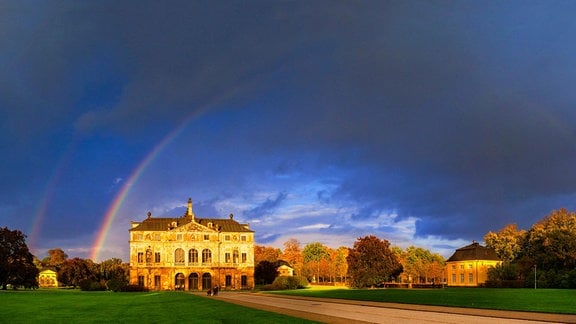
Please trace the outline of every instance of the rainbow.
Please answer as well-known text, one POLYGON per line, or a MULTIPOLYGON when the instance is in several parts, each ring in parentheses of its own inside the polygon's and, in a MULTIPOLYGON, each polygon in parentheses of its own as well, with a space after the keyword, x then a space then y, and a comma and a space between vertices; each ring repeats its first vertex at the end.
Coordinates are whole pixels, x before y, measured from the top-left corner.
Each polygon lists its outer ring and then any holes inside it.
POLYGON ((202 111, 195 111, 189 115, 178 127, 166 135, 143 159, 125 182, 117 194, 108 208, 101 226, 97 233, 95 242, 92 246, 91 251, 90 258, 95 261, 98 259, 101 250, 111 226, 121 206, 128 194, 131 188, 137 181, 147 167, 169 143, 181 133, 192 119, 199 116, 202 111))
POLYGON ((212 102, 201 107, 193 111, 172 131, 165 136, 143 159, 129 177, 113 200, 106 212, 100 228, 97 232, 96 239, 91 248, 90 258, 96 262, 102 249, 104 242, 117 213, 129 192, 131 188, 137 181, 146 168, 165 147, 181 133, 192 120, 199 117, 211 107, 223 102, 244 90, 252 88, 255 84, 262 83, 266 75, 257 75, 249 80, 243 80, 243 82, 231 88, 225 93, 218 97, 212 102))
POLYGON ((36 246, 40 230, 44 220, 47 209, 55 191, 56 185, 58 182, 66 165, 68 165, 77 142, 75 138, 68 147, 60 159, 55 170, 50 177, 47 183, 46 190, 36 211, 29 236, 29 246, 31 250, 39 248, 36 246))

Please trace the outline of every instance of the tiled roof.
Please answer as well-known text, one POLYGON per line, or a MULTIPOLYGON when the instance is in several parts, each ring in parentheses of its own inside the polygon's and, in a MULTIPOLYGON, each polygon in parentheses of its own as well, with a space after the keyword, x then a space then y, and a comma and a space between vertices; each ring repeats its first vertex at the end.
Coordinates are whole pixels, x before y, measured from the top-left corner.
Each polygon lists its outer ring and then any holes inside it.
POLYGON ((221 232, 254 232, 250 230, 247 224, 241 224, 237 222, 232 219, 208 218, 196 218, 196 222, 204 226, 208 227, 208 223, 212 221, 214 228, 219 228, 221 232))
POLYGON ((477 260, 500 260, 494 250, 483 246, 476 242, 475 242, 467 246, 457 249, 453 255, 446 262, 456 261, 477 260))
MULTIPOLYGON (((172 217, 168 218, 158 217, 148 217, 137 225, 128 231, 165 231, 173 227, 173 223, 178 227, 191 223, 193 221, 191 217, 172 217)), ((208 218, 195 218, 194 222, 203 226, 210 227, 208 223, 212 223, 214 231, 218 229, 222 232, 254 232, 248 228, 248 224, 240 224, 232 219, 208 218)))
POLYGON ((175 218, 163 218, 149 217, 143 221, 137 226, 129 230, 131 231, 135 230, 144 231, 164 231, 168 230, 172 223, 176 222, 177 226, 180 226, 188 223, 192 220, 189 218, 185 218, 181 217, 175 218))

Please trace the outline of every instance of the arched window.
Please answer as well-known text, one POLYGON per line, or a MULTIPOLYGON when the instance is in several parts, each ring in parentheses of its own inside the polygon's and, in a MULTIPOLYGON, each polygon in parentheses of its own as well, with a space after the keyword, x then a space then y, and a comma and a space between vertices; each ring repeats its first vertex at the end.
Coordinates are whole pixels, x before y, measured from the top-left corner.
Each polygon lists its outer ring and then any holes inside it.
POLYGON ((188 257, 189 263, 197 263, 199 262, 199 258, 198 252, 195 248, 189 250, 188 257))
POLYGON ((188 278, 189 282, 188 289, 191 290, 198 290, 199 280, 199 275, 196 273, 191 273, 188 278))
POLYGON ((180 248, 179 248, 175 250, 174 258, 175 262, 175 263, 180 264, 184 264, 185 260, 184 259, 185 253, 184 255, 184 250, 180 248))
POLYGON ((211 251, 208 249, 204 249, 202 252, 202 263, 211 263, 211 251))
POLYGON ((175 277, 175 290, 184 290, 185 288, 185 277, 182 273, 178 273, 175 277))
POLYGON ((233 253, 233 263, 238 263, 239 261, 239 252, 238 250, 234 250, 233 253))
POLYGON ((204 273, 202 276, 202 289, 205 290, 212 289, 211 274, 209 273, 204 273))

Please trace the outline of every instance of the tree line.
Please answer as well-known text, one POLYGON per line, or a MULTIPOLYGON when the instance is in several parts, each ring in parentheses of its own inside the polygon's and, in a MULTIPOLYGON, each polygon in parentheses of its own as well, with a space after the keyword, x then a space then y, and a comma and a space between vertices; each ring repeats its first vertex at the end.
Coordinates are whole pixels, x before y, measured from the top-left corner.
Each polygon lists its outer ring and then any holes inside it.
POLYGON ((128 264, 123 263, 121 259, 113 258, 96 263, 89 259, 71 258, 61 249, 57 248, 48 250, 48 256, 41 260, 32 255, 25 241, 26 236, 19 230, 11 230, 6 227, 0 229, 0 286, 4 291, 10 286, 14 288, 22 287, 30 289, 39 288, 38 276, 41 269, 49 268, 57 272, 57 280, 64 286, 79 287, 84 290, 124 290, 128 287, 129 271, 128 264))
POLYGON ((352 248, 342 246, 335 249, 326 246, 318 242, 309 243, 303 246, 299 241, 293 238, 284 243, 284 249, 255 245, 255 282, 260 285, 273 284, 278 277, 277 267, 286 264, 293 268, 295 275, 315 284, 348 285, 356 287, 367 287, 380 286, 390 282, 401 283, 420 283, 425 284, 440 283, 443 277, 444 261, 443 257, 428 250, 412 246, 404 250, 398 247, 391 247, 389 241, 370 235, 357 239, 352 248))
MULTIPOLYGON (((284 263, 294 269, 297 278, 302 278, 292 283, 284 279, 283 284, 288 287, 295 287, 304 285, 308 282, 323 284, 346 284, 361 287, 376 286, 386 282, 433 282, 441 276, 437 270, 443 267, 442 257, 422 248, 410 247, 406 251, 396 247, 391 248, 389 242, 373 236, 358 238, 353 248, 341 247, 334 250, 318 242, 309 243, 302 248, 300 243, 295 239, 291 239, 284 243, 284 250, 255 245, 255 279, 258 284, 271 284, 278 278, 277 268, 284 263)), ((30 253, 25 242, 25 235, 19 230, 13 231, 3 227, 0 232, 0 284, 4 290, 9 284, 14 287, 37 288, 39 269, 50 268, 57 272, 57 281, 65 286, 78 287, 84 290, 111 290, 118 291, 128 288, 129 268, 121 259, 115 258, 96 263, 89 259, 71 258, 60 248, 48 249, 48 256, 40 260, 30 253)))
MULTIPOLYGON (((293 238, 284 243, 284 249, 255 245, 255 283, 262 285, 271 284, 278 279, 278 267, 285 264, 290 266, 299 280, 284 283, 290 286, 298 286, 305 282, 321 284, 339 284, 357 287, 370 287, 392 282, 399 283, 434 284, 443 282, 445 261, 443 257, 423 248, 411 246, 405 249, 390 246, 388 241, 372 235, 357 238, 352 248, 342 246, 334 249, 317 242, 308 243, 303 246, 299 241, 293 238)), ((484 238, 486 246, 495 250, 502 262, 499 266, 489 269, 487 285, 495 287, 524 287, 534 285, 543 288, 576 288, 576 213, 563 209, 551 212, 527 230, 518 229, 516 224, 509 224, 496 232, 489 231, 484 238)), ((0 227, 0 288, 7 289, 8 285, 15 287, 36 288, 39 269, 49 267, 56 270, 59 282, 65 285, 90 290, 108 289, 117 291, 128 288, 129 266, 116 257, 96 264, 91 259, 70 258, 59 248, 49 250, 46 258, 39 260, 31 254, 25 242, 25 235, 20 231, 0 227)))
POLYGON ((563 209, 553 211, 531 226, 528 230, 518 229, 517 224, 508 224, 495 233, 491 231, 485 235, 484 239, 487 246, 494 249, 503 263, 495 268, 489 270, 489 285, 499 287, 527 287, 556 288, 576 288, 576 213, 563 209))

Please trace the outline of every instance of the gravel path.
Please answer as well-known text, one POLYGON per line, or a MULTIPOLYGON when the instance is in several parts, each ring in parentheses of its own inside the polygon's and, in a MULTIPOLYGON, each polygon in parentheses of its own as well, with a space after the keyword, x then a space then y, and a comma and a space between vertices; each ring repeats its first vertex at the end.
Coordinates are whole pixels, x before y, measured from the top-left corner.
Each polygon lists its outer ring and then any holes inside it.
POLYGON ((576 315, 569 315, 527 312, 476 309, 402 304, 305 297, 272 295, 268 294, 240 292, 221 292, 218 296, 208 297, 202 293, 205 298, 213 298, 236 304, 258 309, 286 314, 292 316, 327 323, 460 323, 540 323, 544 322, 563 323, 576 323, 576 315))

